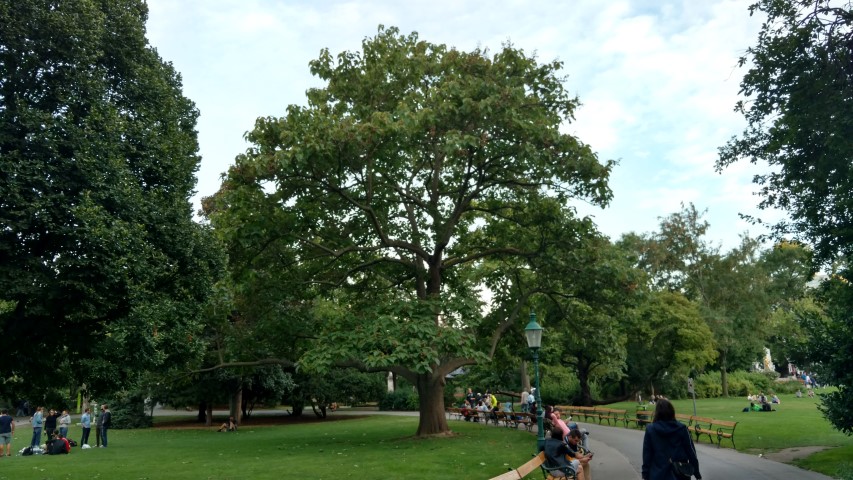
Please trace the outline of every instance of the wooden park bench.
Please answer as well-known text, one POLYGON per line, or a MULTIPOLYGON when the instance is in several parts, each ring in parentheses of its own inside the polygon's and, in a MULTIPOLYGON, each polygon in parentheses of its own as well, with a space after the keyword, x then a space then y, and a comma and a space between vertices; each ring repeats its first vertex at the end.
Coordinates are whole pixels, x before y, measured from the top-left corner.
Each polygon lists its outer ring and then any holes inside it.
POLYGON ((584 421, 588 421, 593 418, 597 418, 597 415, 595 413, 595 407, 579 406, 568 406, 564 407, 561 407, 562 410, 570 415, 575 422, 579 421, 582 416, 584 421))
POLYGON ((692 424, 693 416, 688 414, 676 414, 675 416, 677 421, 679 421, 688 427, 689 431, 692 424))
POLYGON ((633 417, 626 413, 625 418, 626 428, 633 422, 639 428, 644 429, 646 425, 652 422, 654 413, 653 411, 638 407, 633 417))
POLYGON ((695 434, 697 443, 702 435, 708 435, 712 445, 714 442, 716 436, 718 448, 721 446, 721 442, 723 438, 729 439, 732 443, 733 448, 735 448, 734 435, 735 428, 738 422, 720 420, 704 417, 692 416, 691 423, 687 428, 695 434))
POLYGON ((525 477, 529 474, 537 469, 541 469, 546 480, 577 480, 576 474, 566 477, 553 477, 550 472, 554 470, 560 470, 557 468, 550 468, 545 465, 545 454, 542 452, 529 461, 515 469, 511 469, 507 472, 501 475, 493 477, 489 480, 519 480, 525 477))
POLYGON ((461 420, 463 416, 462 411, 460 408, 452 407, 448 407, 450 408, 446 408, 446 412, 447 416, 451 419, 455 418, 461 420))
POLYGON ((625 423, 626 413, 627 411, 624 409, 616 409, 601 407, 596 407, 595 412, 598 418, 600 425, 603 420, 607 420, 609 426, 612 419, 614 425, 618 423, 625 423))

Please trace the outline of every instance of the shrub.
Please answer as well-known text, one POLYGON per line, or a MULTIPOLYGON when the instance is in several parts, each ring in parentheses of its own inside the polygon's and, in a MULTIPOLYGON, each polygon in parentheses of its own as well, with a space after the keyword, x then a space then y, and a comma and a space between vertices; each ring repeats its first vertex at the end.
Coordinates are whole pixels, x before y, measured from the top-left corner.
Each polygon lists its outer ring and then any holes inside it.
POLYGON ((695 379, 694 386, 697 398, 713 398, 721 396, 722 394, 721 376, 719 372, 712 372, 701 374, 695 379))
POLYGON ((120 392, 113 400, 106 402, 109 406, 111 414, 111 428, 118 429, 125 429, 148 428, 152 426, 152 418, 145 413, 145 396, 140 392, 120 392))
POLYGON ((379 400, 379 409, 387 411, 404 411, 419 410, 419 397, 416 393, 407 389, 399 389, 394 392, 388 392, 379 400))

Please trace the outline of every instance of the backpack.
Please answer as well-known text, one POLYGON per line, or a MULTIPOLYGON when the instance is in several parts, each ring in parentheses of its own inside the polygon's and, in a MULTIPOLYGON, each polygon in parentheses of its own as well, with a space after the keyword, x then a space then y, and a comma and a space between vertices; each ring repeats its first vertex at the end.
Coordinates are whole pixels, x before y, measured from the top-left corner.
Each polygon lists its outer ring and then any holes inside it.
POLYGON ((69 444, 71 447, 75 447, 78 446, 78 443, 75 441, 71 439, 68 439, 69 444))
POLYGON ((33 450, 31 446, 23 449, 23 450, 21 453, 22 456, 29 456, 33 455, 33 450))

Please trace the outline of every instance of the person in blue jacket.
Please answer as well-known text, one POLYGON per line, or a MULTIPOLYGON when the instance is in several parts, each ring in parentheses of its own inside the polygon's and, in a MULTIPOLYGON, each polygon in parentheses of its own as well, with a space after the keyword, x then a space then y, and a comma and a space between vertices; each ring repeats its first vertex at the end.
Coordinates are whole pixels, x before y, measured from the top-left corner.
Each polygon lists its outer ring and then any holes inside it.
POLYGON ((693 475, 697 480, 701 479, 698 460, 692 439, 685 425, 675 420, 675 410, 672 404, 666 399, 661 399, 656 402, 653 422, 647 425, 644 438, 643 449, 642 480, 679 480, 691 477, 678 475, 674 462, 687 462, 692 468, 693 475))

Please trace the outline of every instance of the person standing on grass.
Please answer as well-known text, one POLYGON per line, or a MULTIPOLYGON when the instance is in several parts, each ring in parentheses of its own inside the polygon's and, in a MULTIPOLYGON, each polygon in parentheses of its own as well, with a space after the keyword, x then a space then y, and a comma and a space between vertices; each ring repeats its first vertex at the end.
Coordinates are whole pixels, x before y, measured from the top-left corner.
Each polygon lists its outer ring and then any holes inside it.
POLYGON ((69 413, 67 409, 64 409, 58 420, 59 428, 59 432, 62 438, 67 438, 68 430, 70 426, 71 422, 71 418, 69 413))
POLYGON ((107 404, 103 404, 102 407, 102 420, 101 433, 102 447, 107 449, 108 443, 108 430, 111 425, 111 413, 107 404))
POLYGON ((657 400, 655 409, 653 422, 647 425, 644 438, 643 447, 642 480, 676 480, 690 477, 679 476, 676 472, 674 463, 687 462, 692 466, 693 475, 697 480, 701 480, 699 469, 698 460, 692 439, 685 425, 675 419, 675 410, 670 401, 661 398, 657 400))
POLYGON ((80 443, 81 449, 83 445, 87 445, 91 429, 91 419, 90 410, 87 406, 81 418, 82 435, 80 443))
POLYGON ((51 409, 50 408, 49 413, 45 418, 44 425, 44 432, 47 439, 46 441, 49 440, 57 426, 57 420, 59 416, 55 410, 51 409))
POLYGON ((40 445, 41 434, 44 426, 43 407, 37 407, 35 412, 31 418, 31 423, 33 427, 33 434, 30 447, 34 447, 40 445))
POLYGON ((11 456, 11 444, 15 429, 15 423, 13 417, 9 416, 7 408, 0 410, 0 456, 11 456))

